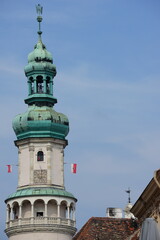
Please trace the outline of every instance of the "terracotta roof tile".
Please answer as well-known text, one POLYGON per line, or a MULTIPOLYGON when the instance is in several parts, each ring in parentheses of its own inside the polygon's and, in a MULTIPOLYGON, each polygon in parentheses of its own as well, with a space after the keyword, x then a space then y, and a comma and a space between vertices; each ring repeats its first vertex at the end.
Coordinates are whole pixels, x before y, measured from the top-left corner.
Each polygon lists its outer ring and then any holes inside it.
POLYGON ((123 240, 133 234, 138 227, 138 225, 136 221, 132 219, 120 218, 97 217, 96 217, 91 217, 87 222, 82 228, 73 238, 73 240, 123 240))
POLYGON ((125 240, 139 240, 140 234, 140 227, 139 229, 135 231, 132 235, 126 238, 125 240))

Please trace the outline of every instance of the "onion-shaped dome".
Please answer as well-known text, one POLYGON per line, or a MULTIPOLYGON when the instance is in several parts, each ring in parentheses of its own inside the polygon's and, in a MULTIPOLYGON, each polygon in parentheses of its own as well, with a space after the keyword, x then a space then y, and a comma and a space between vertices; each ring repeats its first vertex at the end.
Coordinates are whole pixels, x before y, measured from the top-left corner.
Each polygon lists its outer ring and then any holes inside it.
POLYGON ((31 105, 33 106, 29 106, 28 110, 25 113, 17 115, 13 120, 13 128, 17 137, 18 140, 23 139, 30 137, 51 137, 61 139, 65 139, 69 131, 69 122, 67 116, 61 113, 56 112, 54 109, 47 106, 40 107, 35 105, 31 105))
POLYGON ((36 45, 35 44, 34 50, 28 56, 28 64, 24 69, 26 76, 30 75, 30 72, 35 72, 40 70, 43 71, 50 71, 48 72, 52 73, 53 78, 56 74, 56 68, 54 64, 53 66, 53 59, 51 53, 47 51, 45 46, 40 39, 36 45))

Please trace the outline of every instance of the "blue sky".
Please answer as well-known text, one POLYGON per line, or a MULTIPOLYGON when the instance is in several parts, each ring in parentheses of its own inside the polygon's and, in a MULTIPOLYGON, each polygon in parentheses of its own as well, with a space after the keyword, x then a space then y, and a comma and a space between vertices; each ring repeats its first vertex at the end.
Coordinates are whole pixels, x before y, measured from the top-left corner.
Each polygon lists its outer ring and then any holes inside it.
POLYGON ((5 207, 4 200, 8 195, 16 190, 17 184, 17 167, 13 165, 13 174, 7 174, 6 164, 17 165, 17 150, 14 145, 15 135, 12 129, 12 120, 14 116, 25 111, 27 107, 23 101, 27 96, 27 81, 23 70, 27 62, 27 56, 32 50, 37 41, 37 27, 35 5, 39 3, 43 6, 42 38, 48 50, 53 54, 54 62, 57 68, 57 75, 55 79, 54 91, 58 101, 55 110, 65 113, 70 121, 70 132, 67 138, 70 143, 65 151, 65 175, 66 189, 71 192, 78 198, 77 209, 77 224, 78 230, 91 216, 105 216, 106 207, 119 207, 124 209, 127 202, 127 195, 125 191, 129 186, 132 190, 131 195, 132 202, 135 202, 152 177, 154 171, 160 167, 160 53, 160 2, 156 0, 62 0, 42 1, 30 0, 1 0, 0 17, 0 46, 1 50, 0 59, 1 86, 0 91, 1 126, 0 136, 1 148, 0 173, 1 190, 0 201, 0 240, 7 240, 3 231, 5 227, 5 207), (78 163, 78 171, 76 175, 70 174, 70 164, 74 162, 78 163))

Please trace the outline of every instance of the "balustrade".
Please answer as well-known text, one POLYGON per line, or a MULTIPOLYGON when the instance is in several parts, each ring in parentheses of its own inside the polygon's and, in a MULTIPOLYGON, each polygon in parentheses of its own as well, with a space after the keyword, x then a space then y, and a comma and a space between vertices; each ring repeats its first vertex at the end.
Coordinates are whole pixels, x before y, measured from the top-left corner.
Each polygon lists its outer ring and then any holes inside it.
POLYGON ((12 227, 19 225, 18 224, 18 219, 14 219, 16 220, 11 220, 12 224, 11 223, 12 227))
POLYGON ((57 217, 38 217, 34 218, 30 217, 32 218, 27 218, 17 219, 11 220, 6 223, 7 228, 12 227, 25 225, 36 224, 34 225, 43 224, 52 225, 57 224, 66 225, 70 226, 75 227, 75 221, 70 219, 63 218, 57 217))

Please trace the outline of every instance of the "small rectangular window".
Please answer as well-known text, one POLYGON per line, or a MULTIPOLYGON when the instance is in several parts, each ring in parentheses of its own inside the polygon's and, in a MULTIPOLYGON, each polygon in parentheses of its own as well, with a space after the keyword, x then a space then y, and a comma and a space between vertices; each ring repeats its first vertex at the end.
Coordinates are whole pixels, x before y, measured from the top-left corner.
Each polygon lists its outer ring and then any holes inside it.
POLYGON ((37 212, 37 217, 43 217, 43 212, 37 212))

